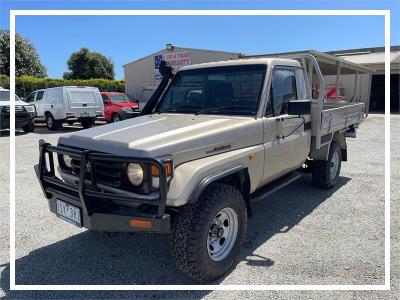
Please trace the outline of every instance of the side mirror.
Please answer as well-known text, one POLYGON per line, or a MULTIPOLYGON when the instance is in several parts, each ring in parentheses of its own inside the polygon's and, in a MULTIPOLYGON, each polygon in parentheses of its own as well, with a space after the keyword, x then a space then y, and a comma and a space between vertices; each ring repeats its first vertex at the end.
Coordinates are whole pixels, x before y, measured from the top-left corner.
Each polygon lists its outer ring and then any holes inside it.
POLYGON ((288 101, 288 115, 307 115, 311 113, 311 101, 309 100, 290 100, 292 101, 288 101))

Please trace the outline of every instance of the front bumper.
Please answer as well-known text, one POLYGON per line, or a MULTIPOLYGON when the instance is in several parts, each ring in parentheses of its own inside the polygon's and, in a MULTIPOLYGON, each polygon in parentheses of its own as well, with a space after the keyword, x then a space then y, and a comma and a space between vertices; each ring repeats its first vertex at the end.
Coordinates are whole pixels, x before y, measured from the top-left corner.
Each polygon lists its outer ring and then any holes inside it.
POLYGON ((140 115, 140 112, 139 111, 135 111, 127 113, 128 112, 122 111, 120 113, 122 121, 123 120, 128 119, 136 117, 140 115))
POLYGON ((81 209, 81 226, 93 230, 113 232, 134 232, 139 231, 162 232, 171 232, 170 215, 165 213, 167 193, 167 176, 164 164, 160 160, 152 158, 140 158, 121 156, 117 156, 85 150, 81 151, 64 147, 55 147, 41 140, 39 143, 40 151, 39 164, 34 167, 44 194, 48 200, 50 211, 57 214, 57 199, 81 209), (160 190, 152 197, 116 189, 111 192, 105 191, 96 182, 96 162, 103 162, 109 161, 150 163, 156 165, 160 172, 160 190), (80 172, 78 181, 76 185, 69 184, 58 178, 55 172, 53 153, 60 154, 67 154, 80 160, 82 166, 87 166, 90 171, 90 177, 88 181, 86 171, 80 172), (144 204, 152 209, 144 211, 139 208, 132 207, 132 204, 144 204), (132 226, 134 220, 147 223, 146 228, 132 226))
MULTIPOLYGON (((21 128, 27 125, 36 117, 36 113, 24 112, 16 112, 15 115, 15 127, 17 128, 21 128)), ((1 112, 0 115, 0 128, 10 128, 10 113, 6 112, 1 112)))

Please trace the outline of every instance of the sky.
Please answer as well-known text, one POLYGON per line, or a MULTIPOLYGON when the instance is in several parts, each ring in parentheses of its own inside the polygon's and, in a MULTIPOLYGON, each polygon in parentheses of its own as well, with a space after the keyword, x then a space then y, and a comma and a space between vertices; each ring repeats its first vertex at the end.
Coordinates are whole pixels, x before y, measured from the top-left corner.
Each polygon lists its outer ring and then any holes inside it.
MULTIPOLYGON (((384 46, 384 16, 206 16, 16 16, 16 31, 29 39, 37 49, 42 62, 46 67, 49 77, 60 78, 67 69, 66 63, 71 53, 85 47, 108 56, 113 60, 117 79, 123 79, 123 65, 164 48, 167 43, 183 47, 238 52, 253 54, 281 52, 311 49, 325 51, 369 47, 384 46)), ((261 1, 257 0, 243 1, 192 1, 188 0, 154 1, 78 1, 74 0, 20 1, 0 0, 0 29, 9 29, 9 10, 14 9, 391 9, 391 45, 400 45, 400 1, 345 1, 341 0, 327 1, 261 1)))

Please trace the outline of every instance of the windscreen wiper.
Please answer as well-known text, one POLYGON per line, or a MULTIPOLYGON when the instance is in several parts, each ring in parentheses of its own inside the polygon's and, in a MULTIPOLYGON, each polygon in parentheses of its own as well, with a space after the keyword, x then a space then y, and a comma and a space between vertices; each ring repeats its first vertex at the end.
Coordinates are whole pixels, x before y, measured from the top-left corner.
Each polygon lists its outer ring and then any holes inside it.
MULTIPOLYGON (((210 112, 219 112, 220 110, 229 109, 248 109, 248 107, 242 106, 238 106, 230 105, 232 106, 227 106, 215 107, 207 108, 194 113, 196 115, 197 115, 210 112)), ((249 111, 252 113, 255 111, 249 111)))
POLYGON ((185 112, 185 109, 189 109, 192 108, 197 109, 202 108, 201 106, 193 105, 187 104, 189 105, 184 105, 171 107, 165 110, 156 112, 160 113, 177 112, 185 112))

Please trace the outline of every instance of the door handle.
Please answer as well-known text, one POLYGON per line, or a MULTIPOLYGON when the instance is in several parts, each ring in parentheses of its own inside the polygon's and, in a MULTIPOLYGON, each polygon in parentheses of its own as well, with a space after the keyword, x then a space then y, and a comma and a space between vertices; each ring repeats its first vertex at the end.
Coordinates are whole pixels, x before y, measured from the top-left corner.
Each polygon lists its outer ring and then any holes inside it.
POLYGON ((49 106, 52 108, 53 108, 53 105, 49 106))

